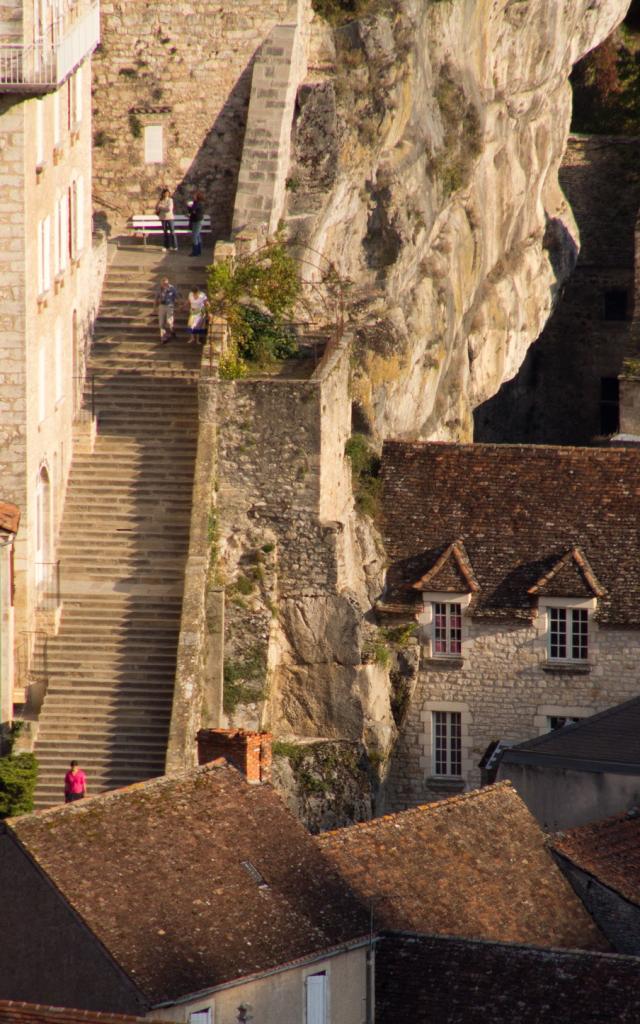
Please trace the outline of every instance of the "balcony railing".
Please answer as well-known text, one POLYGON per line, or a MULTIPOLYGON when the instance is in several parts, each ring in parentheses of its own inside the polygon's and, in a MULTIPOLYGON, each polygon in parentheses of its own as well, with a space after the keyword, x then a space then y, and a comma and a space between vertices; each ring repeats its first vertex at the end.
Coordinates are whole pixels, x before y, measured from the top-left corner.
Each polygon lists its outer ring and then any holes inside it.
POLYGON ((29 45, 18 43, 0 44, 0 92, 21 92, 36 93, 50 91, 60 85, 73 70, 100 42, 100 4, 96 0, 83 15, 69 25, 57 41, 44 40, 29 45))

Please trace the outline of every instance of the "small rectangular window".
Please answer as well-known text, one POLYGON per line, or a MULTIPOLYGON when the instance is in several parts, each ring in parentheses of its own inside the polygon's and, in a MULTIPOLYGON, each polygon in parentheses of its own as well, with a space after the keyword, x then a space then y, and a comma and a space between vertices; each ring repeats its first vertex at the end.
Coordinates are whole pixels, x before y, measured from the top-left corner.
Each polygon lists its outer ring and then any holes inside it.
POLYGON ((462 772, 461 723, 461 712, 433 711, 432 716, 432 742, 434 775, 439 776, 461 776, 462 772))
POLYGON ((145 163, 164 163, 163 133, 163 127, 160 125, 147 125, 144 129, 144 155, 145 163))
POLYGON ((60 321, 56 321, 54 335, 55 378, 55 392, 56 402, 60 401, 63 397, 63 343, 62 330, 60 321))
POLYGON ((608 321, 625 321, 628 317, 628 293, 627 289, 621 288, 613 288, 605 291, 604 296, 604 319, 608 321))
POLYGON ((83 111, 83 68, 79 67, 74 76, 74 106, 75 104, 74 116, 75 124, 79 125, 82 119, 83 111))
POLYGON ((45 158, 44 131, 44 100, 38 98, 36 101, 36 166, 40 167, 44 164, 45 158))
POLYGON ((575 724, 581 720, 581 717, 563 716, 548 716, 547 721, 549 731, 552 731, 563 728, 567 726, 575 724))
POLYGON ((203 1009, 192 1012, 189 1016, 189 1024, 212 1024, 212 1017, 211 1008, 208 1007, 203 1009))
POLYGON ((615 378, 601 378, 600 387, 600 404, 601 434, 608 435, 617 432, 619 428, 619 381, 616 376, 615 378))
POLYGON ((461 655, 462 625, 461 605, 457 603, 443 602, 434 602, 433 607, 433 652, 434 656, 461 655))
POLYGON ((319 973, 307 976, 305 983, 306 985, 306 1024, 326 1024, 327 1020, 327 979, 326 972, 319 973))
POLYGON ((38 422, 41 423, 44 421, 46 414, 46 354, 43 340, 41 341, 38 351, 38 422))
POLYGON ((554 660, 586 660, 588 656, 588 613, 586 609, 558 608, 551 607, 549 611, 549 659, 554 660))
POLYGON ((61 126, 60 103, 60 93, 57 89, 52 95, 53 111, 53 142, 54 146, 59 146, 61 141, 61 126))

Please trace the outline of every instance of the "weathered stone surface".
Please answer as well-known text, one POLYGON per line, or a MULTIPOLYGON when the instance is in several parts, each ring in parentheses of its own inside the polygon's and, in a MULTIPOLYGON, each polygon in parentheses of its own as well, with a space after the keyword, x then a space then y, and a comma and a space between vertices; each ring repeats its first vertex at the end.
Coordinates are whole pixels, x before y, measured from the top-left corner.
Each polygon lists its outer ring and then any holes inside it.
POLYGON ((287 756, 278 752, 277 744, 272 769, 272 782, 289 809, 299 818, 312 833, 343 827, 358 821, 369 820, 372 815, 372 791, 366 752, 361 743, 319 741, 300 745, 292 749, 294 756, 287 756))
POLYGON ((336 34, 335 73, 326 73, 331 43, 321 42, 322 59, 309 59, 323 90, 335 89, 338 111, 335 127, 326 95, 315 104, 324 131, 313 131, 309 99, 302 105, 291 177, 301 184, 290 198, 290 227, 295 237, 335 260, 341 273, 355 283, 348 303, 361 325, 357 399, 377 434, 435 439, 472 437, 472 410, 512 377, 544 324, 577 248, 575 223, 558 184, 558 169, 566 144, 570 114, 568 75, 576 59, 607 36, 627 11, 629 0, 555 2, 515 5, 504 0, 460 0, 439 4, 402 0, 395 21, 371 18, 336 34), (316 165, 322 169, 328 152, 338 152, 334 176, 321 174, 324 199, 311 183, 316 165))

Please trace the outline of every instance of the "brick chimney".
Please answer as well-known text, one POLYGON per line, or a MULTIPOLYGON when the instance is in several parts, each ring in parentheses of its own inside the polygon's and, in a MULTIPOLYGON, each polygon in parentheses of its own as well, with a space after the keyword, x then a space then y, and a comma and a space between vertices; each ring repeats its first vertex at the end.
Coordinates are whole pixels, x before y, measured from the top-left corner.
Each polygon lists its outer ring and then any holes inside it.
POLYGON ((198 761, 200 766, 222 757, 241 772, 249 783, 256 784, 270 781, 272 757, 272 734, 253 732, 237 729, 202 729, 197 733, 198 761))

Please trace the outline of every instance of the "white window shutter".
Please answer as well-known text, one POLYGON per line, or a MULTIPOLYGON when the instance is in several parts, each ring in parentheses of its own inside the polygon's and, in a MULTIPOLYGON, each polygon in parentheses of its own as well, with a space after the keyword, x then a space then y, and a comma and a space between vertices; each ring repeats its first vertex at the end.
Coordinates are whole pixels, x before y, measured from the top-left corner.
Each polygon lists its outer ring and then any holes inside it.
POLYGON ((53 94, 52 98, 53 108, 53 142, 54 146, 58 146, 60 144, 61 136, 60 101, 60 93, 56 90, 53 94))
POLYGON ((46 393, 46 373, 45 350, 44 343, 41 339, 38 355, 38 419, 40 423, 45 419, 46 411, 45 397, 46 393))
POLYGON ((145 163, 164 163, 163 133, 163 127, 160 125, 147 125, 144 129, 144 153, 145 163))
POLYGON ((44 101, 41 99, 36 99, 36 166, 41 166, 44 162, 44 154, 45 150, 44 143, 44 101))
POLYGON ((68 199, 68 193, 65 192, 59 201, 60 240, 61 245, 60 252, 60 269, 64 270, 67 266, 69 222, 68 199))
POLYGON ((326 974, 309 975, 306 979, 306 1024, 326 1024, 326 974))
POLYGON ((80 175, 76 182, 76 209, 75 213, 76 235, 76 252, 80 252, 83 248, 84 234, 84 184, 83 179, 80 175))
POLYGON ((49 289, 51 281, 50 256, 51 242, 51 218, 48 216, 44 219, 43 226, 43 292, 49 289))
POLYGON ((37 292, 40 296, 44 290, 43 265, 44 264, 43 241, 43 221, 38 222, 37 239, 37 292))
POLYGON ((61 234, 60 211, 60 199, 57 197, 54 208, 54 274, 57 275, 61 272, 61 234))
POLYGON ((75 74, 75 109, 74 113, 75 123, 78 124, 82 121, 83 107, 82 103, 83 97, 82 93, 83 87, 83 68, 79 67, 75 74))
POLYGON ((54 353, 55 363, 55 387, 56 401, 60 400, 63 396, 63 356, 62 333, 61 321, 57 318, 55 326, 54 341, 55 349, 54 353))

